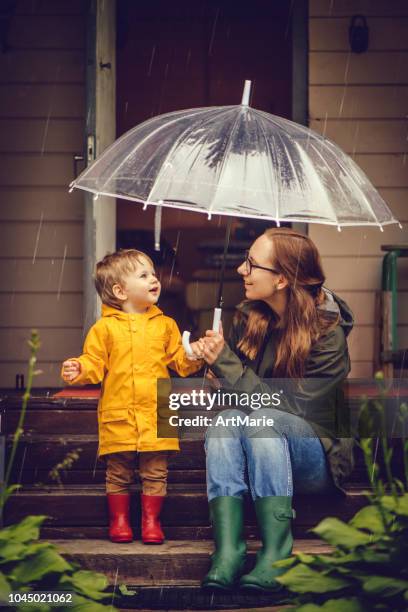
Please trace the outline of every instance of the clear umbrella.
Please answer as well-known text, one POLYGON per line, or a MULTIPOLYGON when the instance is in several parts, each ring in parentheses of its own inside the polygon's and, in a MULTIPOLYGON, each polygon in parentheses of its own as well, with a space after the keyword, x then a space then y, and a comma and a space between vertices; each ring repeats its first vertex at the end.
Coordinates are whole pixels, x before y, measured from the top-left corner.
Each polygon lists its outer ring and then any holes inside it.
POLYGON ((247 81, 241 105, 184 110, 155 117, 132 129, 116 141, 69 186, 86 190, 94 193, 133 200, 143 203, 173 207, 205 213, 257 218, 266 220, 317 223, 341 226, 369 225, 380 226, 398 222, 384 201, 365 175, 352 159, 330 140, 299 124, 252 108, 248 105, 250 82, 247 81))
MULTIPOLYGON (((333 225, 339 227, 360 225, 381 227, 398 222, 384 201, 365 175, 352 159, 330 140, 299 124, 249 107, 250 81, 246 81, 241 105, 188 109, 154 117, 127 132, 109 147, 71 183, 70 188, 79 188, 96 194, 122 198, 142 203, 206 213, 210 218, 212 214, 254 218, 282 222, 303 222, 333 225)), ((222 309, 216 308, 212 328, 218 330, 222 309)), ((156 237, 160 230, 160 207, 155 219, 156 237)), ((225 256, 219 294, 219 306, 222 306, 222 291, 225 256)), ((230 226, 229 222, 224 255, 227 249, 230 226)), ((187 349, 188 332, 184 333, 184 343, 187 349)))

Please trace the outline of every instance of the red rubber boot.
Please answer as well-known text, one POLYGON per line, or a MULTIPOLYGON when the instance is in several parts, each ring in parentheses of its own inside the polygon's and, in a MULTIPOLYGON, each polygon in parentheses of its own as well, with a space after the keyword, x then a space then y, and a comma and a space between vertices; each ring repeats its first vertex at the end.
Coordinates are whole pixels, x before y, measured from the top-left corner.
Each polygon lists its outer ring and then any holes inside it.
POLYGON ((130 494, 107 494, 109 513, 109 537, 112 542, 120 543, 131 542, 133 539, 133 533, 129 522, 130 508, 130 494))
POLYGON ((165 538, 164 534, 162 530, 159 518, 165 497, 163 496, 152 496, 143 494, 141 495, 142 517, 142 523, 141 527, 142 533, 142 540, 144 544, 162 544, 165 538))

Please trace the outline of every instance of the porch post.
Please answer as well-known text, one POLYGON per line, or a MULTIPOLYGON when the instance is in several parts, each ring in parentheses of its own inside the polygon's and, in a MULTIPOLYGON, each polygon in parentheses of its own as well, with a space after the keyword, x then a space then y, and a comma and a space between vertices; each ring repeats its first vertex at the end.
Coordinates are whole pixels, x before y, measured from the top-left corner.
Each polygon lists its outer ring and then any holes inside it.
MULTIPOLYGON (((116 0, 91 0, 88 19, 87 46, 86 153, 87 165, 116 139, 116 0)), ((109 251, 116 250, 116 199, 101 196, 94 202, 92 194, 85 194, 85 204, 83 266, 84 275, 83 284, 83 327, 84 335, 99 316, 100 307, 93 281, 95 263, 109 251)))
MULTIPOLYGON (((292 4, 292 110, 292 120, 307 127, 308 123, 308 32, 309 25, 308 20, 308 0, 298 0, 292 4)), ((293 229, 302 233, 308 234, 308 227, 307 223, 301 223, 292 223, 293 229)))

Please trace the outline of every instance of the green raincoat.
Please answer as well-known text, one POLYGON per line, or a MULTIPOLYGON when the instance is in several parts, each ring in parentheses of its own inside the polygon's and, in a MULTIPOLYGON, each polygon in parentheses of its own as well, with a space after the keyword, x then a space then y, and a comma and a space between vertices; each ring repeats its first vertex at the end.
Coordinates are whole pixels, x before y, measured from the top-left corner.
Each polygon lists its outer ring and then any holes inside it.
MULTIPOLYGON (((350 372, 350 362, 346 338, 353 326, 353 316, 346 303, 333 293, 325 289, 326 299, 320 308, 324 309, 326 316, 339 317, 339 324, 316 342, 312 348, 305 365, 304 383, 301 394, 289 394, 289 400, 279 407, 302 417, 306 406, 313 408, 306 413, 314 418, 306 418, 321 441, 326 453, 333 480, 338 490, 344 493, 341 484, 352 471, 354 464, 353 449, 355 440, 351 437, 348 425, 348 412, 344 405, 341 384, 350 372), (325 419, 335 423, 335 427, 325 427, 325 419)), ((270 393, 270 387, 262 379, 274 378, 273 371, 277 335, 283 331, 273 329, 268 332, 255 360, 251 360, 241 353, 237 346, 245 328, 245 318, 239 323, 234 323, 228 341, 211 369, 218 378, 223 379, 223 384, 245 393, 263 392, 270 393)), ((237 307, 245 314, 249 309, 249 302, 244 302, 237 307)))

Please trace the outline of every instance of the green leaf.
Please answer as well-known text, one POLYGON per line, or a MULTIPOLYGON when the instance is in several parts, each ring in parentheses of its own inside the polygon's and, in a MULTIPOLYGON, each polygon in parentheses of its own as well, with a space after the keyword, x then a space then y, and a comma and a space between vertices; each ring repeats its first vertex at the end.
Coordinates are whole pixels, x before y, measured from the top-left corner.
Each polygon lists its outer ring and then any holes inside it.
POLYGON ((18 560, 26 556, 27 546, 19 542, 12 540, 8 541, 0 541, 0 564, 3 564, 18 560))
POLYGON ((298 593, 325 593, 338 590, 349 586, 349 581, 336 577, 326 575, 312 569, 308 566, 299 564, 275 579, 291 590, 298 593))
POLYGON ((296 554, 281 560, 273 562, 274 567, 284 568, 288 568, 298 563, 297 555, 296 554))
POLYGON ((383 597, 392 597, 408 589, 408 581, 395 578, 388 576, 377 576, 373 575, 363 580, 363 589, 371 595, 375 595, 383 597))
POLYGON ((18 582, 27 584, 42 579, 49 574, 60 573, 71 570, 72 566, 52 547, 41 551, 37 554, 32 556, 19 564, 16 568, 14 568, 10 575, 12 579, 18 582))
POLYGON ((380 511, 375 505, 369 505, 364 507, 359 511, 356 514, 350 521, 349 524, 350 525, 357 529, 365 529, 378 534, 384 533, 384 527, 380 511))
POLYGON ((108 586, 108 581, 105 575, 85 570, 80 570, 69 576, 65 576, 61 578, 60 585, 65 586, 69 584, 73 586, 75 590, 88 597, 95 600, 100 600, 105 598, 111 596, 109 593, 103 592, 108 586))
POLYGON ((135 590, 129 590, 125 584, 121 584, 118 588, 119 588, 119 592, 124 596, 132 596, 132 597, 138 594, 139 593, 135 590))
POLYGON ((399 496, 395 498, 392 496, 385 496, 381 497, 380 501, 383 507, 388 510, 392 511, 401 516, 408 517, 408 492, 402 496, 399 496))
POLYGON ((324 555, 316 555, 316 561, 320 563, 329 567, 332 566, 338 566, 351 564, 361 562, 361 553, 354 551, 351 553, 339 555, 332 554, 324 555))
POLYGON ((88 599, 79 595, 75 594, 73 596, 73 603, 69 605, 69 608, 65 608, 71 612, 118 612, 117 608, 116 608, 111 605, 104 605, 88 599))
POLYGON ((48 516, 28 516, 21 521, 21 522, 0 530, 0 540, 8 540, 13 539, 23 543, 38 539, 40 534, 39 528, 47 517, 48 516))
POLYGON ((11 587, 6 577, 3 573, 0 572, 0 602, 6 602, 8 601, 8 597, 11 592, 11 587))
POLYGON ((311 530, 331 545, 336 546, 340 548, 351 549, 367 544, 373 541, 372 536, 352 527, 336 518, 327 518, 322 521, 315 528, 311 530))

